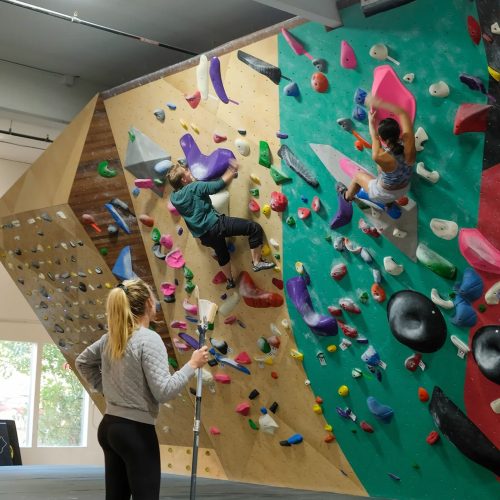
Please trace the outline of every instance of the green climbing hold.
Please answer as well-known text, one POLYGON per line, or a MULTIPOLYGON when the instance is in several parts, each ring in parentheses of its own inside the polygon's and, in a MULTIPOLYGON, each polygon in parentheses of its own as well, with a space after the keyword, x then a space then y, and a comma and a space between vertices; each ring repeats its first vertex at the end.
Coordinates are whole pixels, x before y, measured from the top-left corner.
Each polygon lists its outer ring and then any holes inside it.
POLYGON ((327 234, 325 237, 325 242, 326 240, 329 244, 330 243, 332 242, 332 238, 331 234, 327 234))
POLYGON ((280 254, 276 253, 274 254, 273 255, 273 256, 276 260, 280 260, 280 254))
POLYGON ((364 304, 366 304, 368 302, 369 298, 368 292, 364 291, 361 291, 358 296, 358 299, 364 304))
POLYGON ((186 280, 185 287, 184 285, 184 290, 189 294, 193 292, 195 288, 195 284, 190 280, 186 280))
POLYGON ((291 178, 287 176, 281 171, 277 169, 273 166, 271 164, 270 169, 271 177, 272 177, 275 183, 279 185, 288 181, 291 181, 291 178))
POLYGON ((260 141, 259 144, 259 164, 265 167, 270 168, 272 163, 271 151, 269 146, 267 142, 265 141, 260 141))
POLYGON ((253 419, 248 419, 248 422, 250 426, 253 430, 259 430, 259 425, 252 420, 253 419))
POLYGON ((294 217, 292 216, 288 216, 286 219, 286 224, 288 224, 290 226, 294 226, 296 222, 295 221, 294 217))
POLYGON ((267 354, 271 352, 271 348, 269 343, 268 342, 265 337, 261 337, 257 340, 257 344, 260 350, 265 354, 267 354))
POLYGON ((102 256, 106 256, 108 253, 108 249, 105 247, 103 247, 99 249, 99 251, 102 256))
POLYGON ((109 161, 103 161, 98 164, 97 170, 99 175, 106 178, 111 178, 116 176, 117 174, 117 170, 108 168, 109 163, 107 162, 109 161))
POLYGON ((128 131, 128 134, 130 142, 134 142, 136 138, 134 133, 132 131, 128 131))
POLYGON ((155 178, 154 177, 154 181, 153 179, 155 185, 158 186, 163 186, 165 183, 165 179, 155 178))
POLYGON ((485 304, 480 304, 478 307, 479 312, 483 313, 485 312, 487 308, 485 304))
POLYGON ((178 367, 178 363, 176 359, 171 357, 168 357, 168 363, 173 369, 177 369, 178 367))
POLYGON ((183 269, 184 277, 186 280, 190 281, 193 279, 194 275, 193 273, 188 267, 184 265, 183 269))
POLYGON ((249 190, 250 194, 254 197, 259 197, 259 190, 258 188, 254 188, 249 190))
POLYGON ((415 463, 413 465, 412 463, 412 468, 416 469, 416 470, 420 469, 420 468, 419 464, 415 463))
POLYGON ((447 279, 455 279, 457 272, 457 268, 446 259, 423 244, 421 243, 417 246, 416 254, 417 260, 433 271, 436 274, 447 279))
POLYGON ((154 227, 151 233, 151 237, 152 239, 155 243, 159 243, 161 236, 161 234, 158 228, 154 227))

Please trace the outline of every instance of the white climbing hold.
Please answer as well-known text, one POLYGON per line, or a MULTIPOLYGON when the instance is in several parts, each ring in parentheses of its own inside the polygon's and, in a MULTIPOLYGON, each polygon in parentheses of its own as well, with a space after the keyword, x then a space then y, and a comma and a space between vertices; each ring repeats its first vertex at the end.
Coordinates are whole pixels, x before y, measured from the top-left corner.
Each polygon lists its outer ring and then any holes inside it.
POLYGON ((363 247, 361 250, 360 255, 364 262, 368 263, 372 263, 373 262, 373 258, 368 250, 369 249, 367 249, 363 247))
POLYGON ((500 26, 498 22, 496 22, 492 24, 490 29, 493 34, 500 35, 500 26))
POLYGON ((448 86, 446 82, 442 81, 440 81, 433 84, 429 86, 429 92, 432 96, 437 97, 443 98, 449 96, 450 92, 449 86, 448 86))
POLYGON ((415 75, 414 73, 408 73, 403 76, 403 80, 404 80, 409 83, 412 83, 414 81, 415 75))
POLYGON ((428 181, 434 184, 438 182, 440 178, 440 174, 436 171, 430 171, 425 168, 425 166, 424 162, 418 162, 416 167, 416 171, 418 175, 422 177, 428 181))
POLYGON ((463 359, 470 351, 470 347, 469 349, 468 345, 455 335, 451 335, 450 339, 453 344, 457 347, 457 356, 463 359))
POLYGON ((396 263, 392 257, 390 256, 386 256, 383 260, 384 267, 385 271, 394 276, 397 276, 401 274, 404 270, 404 266, 396 263))
POLYGON ((430 222, 430 227, 434 234, 439 237, 446 240, 450 240, 456 237, 458 233, 458 225, 454 221, 450 221, 436 218, 432 218, 430 222))
POLYGON ((422 144, 429 139, 427 134, 425 130, 421 127, 419 127, 415 133, 415 143, 416 151, 421 151, 425 150, 422 144))
POLYGON ((379 284, 380 284, 382 280, 382 276, 380 270, 375 268, 372 271, 374 283, 379 284))
POLYGON ((445 300, 441 298, 437 289, 433 288, 432 287, 431 294, 431 299, 433 303, 445 309, 453 309, 454 305, 452 300, 445 300))
POLYGON ((236 292, 232 293, 234 294, 229 295, 225 301, 220 305, 218 310, 221 315, 225 316, 229 315, 239 302, 240 298, 239 294, 236 292))
POLYGON ((241 155, 246 157, 250 155, 250 146, 249 144, 246 140, 239 138, 235 140, 235 145, 238 151, 241 155))
POLYGON ((497 399, 492 401, 491 400, 490 406, 494 413, 495 412, 496 414, 500 414, 500 398, 497 399))
POLYGON ((203 53, 200 57, 199 63, 196 70, 197 76, 197 86, 201 96, 201 100, 207 100, 209 91, 208 76, 209 71, 208 66, 208 57, 203 53))
POLYGON ((347 250, 352 253, 358 254, 362 251, 362 247, 353 241, 348 239, 349 238, 343 238, 344 242, 344 245, 347 250))
POLYGON ((272 247, 276 249, 279 249, 279 245, 278 241, 273 238, 272 238, 268 240, 270 241, 269 242, 272 247))
POLYGON ((491 287, 488 290, 485 295, 485 300, 488 305, 494 305, 499 304, 500 300, 500 281, 498 281, 491 287))
POLYGON ((403 239, 404 238, 406 237, 408 233, 407 232, 396 227, 395 229, 394 227, 393 233, 392 233, 394 237, 403 239))

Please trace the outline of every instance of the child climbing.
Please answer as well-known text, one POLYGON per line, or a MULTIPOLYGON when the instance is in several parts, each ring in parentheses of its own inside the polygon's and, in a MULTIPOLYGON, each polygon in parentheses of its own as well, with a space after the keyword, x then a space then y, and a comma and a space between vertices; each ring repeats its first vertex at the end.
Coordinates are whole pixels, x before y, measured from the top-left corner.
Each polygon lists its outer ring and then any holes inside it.
POLYGON ((376 178, 365 172, 358 171, 347 189, 341 182, 337 186, 338 192, 343 192, 346 201, 352 201, 362 187, 368 195, 370 200, 376 202, 388 205, 406 195, 409 190, 412 172, 416 157, 415 139, 412 122, 405 110, 391 103, 383 101, 375 96, 368 95, 365 101, 366 106, 371 108, 369 115, 369 130, 372 141, 372 158, 377 163, 378 174, 376 178), (399 122, 392 118, 383 119, 376 130, 375 120, 376 112, 380 108, 390 112, 397 116, 399 122))
POLYGON ((254 272, 273 268, 276 264, 262 260, 261 255, 263 240, 263 229, 258 223, 244 219, 226 216, 217 212, 214 208, 209 196, 218 192, 230 184, 237 174, 239 165, 236 160, 232 159, 226 172, 218 179, 211 181, 199 181, 195 179, 187 167, 178 164, 171 168, 168 174, 168 180, 174 190, 170 197, 171 203, 185 220, 187 226, 194 237, 200 239, 202 245, 210 247, 214 250, 219 264, 227 280, 227 289, 234 288, 235 284, 231 267, 230 257, 225 238, 233 236, 248 236, 252 260, 252 268, 254 272))

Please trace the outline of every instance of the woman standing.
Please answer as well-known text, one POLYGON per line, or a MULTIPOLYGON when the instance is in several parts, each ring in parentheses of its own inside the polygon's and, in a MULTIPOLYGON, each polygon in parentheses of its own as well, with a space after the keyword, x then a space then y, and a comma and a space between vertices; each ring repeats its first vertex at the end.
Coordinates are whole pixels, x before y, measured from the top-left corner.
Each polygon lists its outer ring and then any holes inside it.
POLYGON ((159 335, 147 327, 156 314, 156 300, 149 286, 140 279, 125 280, 109 293, 107 303, 108 332, 81 353, 76 360, 76 366, 81 375, 93 390, 103 394, 106 402, 106 411, 98 430, 98 440, 104 452, 105 468, 106 500, 128 500, 131 494, 134 500, 155 500, 159 499, 161 473, 159 446, 154 424, 159 412, 159 405, 175 397, 194 375, 196 369, 202 367, 208 360, 207 346, 194 351, 190 360, 177 372, 170 374, 166 349, 159 335))

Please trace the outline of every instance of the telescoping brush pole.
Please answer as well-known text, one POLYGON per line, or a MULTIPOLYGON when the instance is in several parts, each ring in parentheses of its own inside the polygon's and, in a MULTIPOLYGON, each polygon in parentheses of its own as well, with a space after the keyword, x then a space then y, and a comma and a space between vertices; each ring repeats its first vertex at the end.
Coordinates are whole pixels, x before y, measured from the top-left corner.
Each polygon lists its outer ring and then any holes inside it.
MULTIPOLYGON (((197 382, 194 419, 193 434, 193 446, 190 489, 190 500, 196 500, 196 486, 199 442, 199 438, 201 423, 202 382, 203 384, 202 368, 197 369, 197 382)), ((199 345, 200 349, 205 344, 206 332, 213 323, 217 309, 217 305, 209 301, 198 298, 198 314, 200 319, 198 327, 199 339, 199 345)), ((197 287, 194 294, 199 297, 197 287)))

